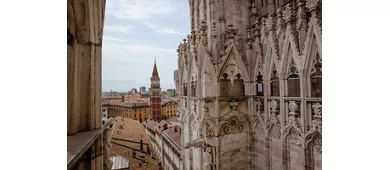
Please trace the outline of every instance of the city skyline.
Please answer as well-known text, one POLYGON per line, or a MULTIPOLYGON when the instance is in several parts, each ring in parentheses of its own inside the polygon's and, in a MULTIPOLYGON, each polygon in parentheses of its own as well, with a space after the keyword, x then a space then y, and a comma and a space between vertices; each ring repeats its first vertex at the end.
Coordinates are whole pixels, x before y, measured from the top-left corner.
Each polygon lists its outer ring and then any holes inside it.
POLYGON ((106 6, 103 38, 102 61, 102 91, 122 91, 126 92, 134 88, 138 88, 141 86, 149 87, 154 61, 155 56, 161 79, 161 87, 163 90, 175 88, 173 77, 173 72, 177 69, 177 54, 176 50, 179 42, 190 32, 189 18, 189 7, 187 1, 167 0, 156 1, 150 0, 142 0, 126 1, 112 0, 107 2, 106 6))

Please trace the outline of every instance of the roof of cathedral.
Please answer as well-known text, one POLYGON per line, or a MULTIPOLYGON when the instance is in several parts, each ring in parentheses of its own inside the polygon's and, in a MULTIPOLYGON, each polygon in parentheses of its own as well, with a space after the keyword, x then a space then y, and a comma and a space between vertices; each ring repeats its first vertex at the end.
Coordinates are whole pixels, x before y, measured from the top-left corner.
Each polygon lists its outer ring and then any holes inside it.
POLYGON ((159 78, 159 76, 156 64, 156 60, 155 59, 154 66, 152 76, 152 78, 159 78))

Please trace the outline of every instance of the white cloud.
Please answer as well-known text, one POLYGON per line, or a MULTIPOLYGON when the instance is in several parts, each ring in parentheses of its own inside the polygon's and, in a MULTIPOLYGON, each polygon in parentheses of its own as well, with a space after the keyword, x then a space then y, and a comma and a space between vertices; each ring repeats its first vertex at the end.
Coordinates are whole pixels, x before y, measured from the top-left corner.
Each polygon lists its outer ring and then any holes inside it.
POLYGON ((157 31, 157 32, 162 33, 168 34, 179 35, 184 35, 186 34, 175 30, 171 28, 163 28, 158 30, 157 31))
POLYGON ((163 48, 147 45, 143 45, 139 44, 129 43, 118 41, 113 41, 107 42, 109 41, 103 43, 103 54, 107 59, 120 60, 132 62, 145 62, 150 61, 146 58, 155 56, 158 57, 163 57, 176 56, 177 54, 176 49, 163 48))
POLYGON ((105 25, 104 27, 104 31, 113 32, 121 32, 126 33, 130 31, 133 27, 134 26, 126 25, 128 26, 116 25, 105 25))
POLYGON ((116 17, 120 19, 138 20, 142 20, 147 19, 155 15, 170 14, 168 13, 174 12, 179 10, 175 8, 172 3, 167 0, 112 0, 107 6, 109 12, 110 12, 116 17))
POLYGON ((157 25, 155 25, 147 21, 143 23, 150 28, 155 30, 158 33, 166 34, 177 35, 184 35, 186 34, 179 31, 175 30, 171 28, 165 27, 161 27, 157 25))
POLYGON ((150 23, 151 22, 149 22, 147 21, 143 23, 149 27, 149 28, 156 29, 157 27, 157 26, 150 23))

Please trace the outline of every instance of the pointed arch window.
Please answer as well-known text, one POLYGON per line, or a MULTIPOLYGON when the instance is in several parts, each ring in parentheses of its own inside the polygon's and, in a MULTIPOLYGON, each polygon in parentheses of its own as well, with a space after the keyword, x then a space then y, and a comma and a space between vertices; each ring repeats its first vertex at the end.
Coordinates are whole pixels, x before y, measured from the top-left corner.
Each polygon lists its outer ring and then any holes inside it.
POLYGON ((191 81, 191 96, 194 97, 196 96, 196 82, 195 81, 191 81))
POLYGON ((295 63, 292 58, 288 68, 287 83, 287 96, 290 97, 300 97, 300 79, 299 74, 295 63))
POLYGON ((222 79, 220 79, 220 96, 227 97, 228 95, 228 88, 229 84, 228 75, 225 73, 224 72, 222 79))
POLYGON ((244 90, 245 90, 244 85, 244 80, 242 79, 240 74, 237 74, 233 82, 232 83, 230 79, 228 79, 228 75, 225 73, 220 81, 220 96, 226 97, 235 96, 243 96, 245 95, 244 90))
POLYGON ((280 85, 279 80, 279 76, 276 69, 274 68, 272 71, 271 77, 270 80, 270 90, 271 96, 280 96, 280 88, 279 90, 280 85))
POLYGON ((183 96, 187 96, 187 84, 185 83, 183 83, 183 89, 182 87, 183 91, 183 96))
POLYGON ((311 97, 321 98, 322 96, 322 60, 319 55, 318 52, 314 60, 311 72, 310 79, 311 85, 311 97))

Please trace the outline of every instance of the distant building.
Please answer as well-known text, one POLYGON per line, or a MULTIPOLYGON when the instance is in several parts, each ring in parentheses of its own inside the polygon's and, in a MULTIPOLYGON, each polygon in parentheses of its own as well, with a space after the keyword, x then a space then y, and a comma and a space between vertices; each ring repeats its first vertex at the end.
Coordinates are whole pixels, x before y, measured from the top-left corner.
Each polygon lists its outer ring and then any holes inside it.
POLYGON ((132 94, 137 94, 137 89, 136 88, 132 88, 131 93, 132 94))
POLYGON ((176 89, 167 89, 167 91, 166 91, 168 95, 168 97, 176 97, 177 95, 176 89))
POLYGON ((145 86, 141 86, 140 89, 139 93, 142 94, 146 94, 147 93, 146 88, 145 86))
POLYGON ((109 102, 101 107, 107 107, 108 109, 108 117, 117 117, 130 118, 136 120, 137 120, 142 123, 144 121, 146 121, 149 116, 150 112, 150 107, 148 103, 149 102, 140 101, 142 102, 133 101, 130 103, 123 102, 117 101, 112 101, 114 102, 109 102))
POLYGON ((161 111, 161 96, 160 91, 161 93, 160 82, 160 78, 158 74, 157 66, 156 65, 156 60, 154 63, 153 73, 152 71, 152 76, 150 79, 151 83, 149 93, 150 91, 150 95, 151 107, 150 105, 151 111, 151 115, 153 119, 153 120, 158 121, 156 120, 161 120, 162 116, 161 111))
POLYGON ((143 123, 146 128, 146 132, 149 137, 151 144, 156 152, 166 170, 180 170, 185 169, 181 166, 183 161, 181 157, 182 148, 181 135, 181 127, 179 118, 171 118, 167 121, 163 120, 159 122, 156 122, 152 120, 148 120, 148 121, 143 123))
POLYGON ((169 118, 173 117, 177 115, 177 109, 178 103, 176 101, 170 100, 166 100, 168 101, 164 101, 162 105, 162 111, 163 117, 168 118, 169 118))

